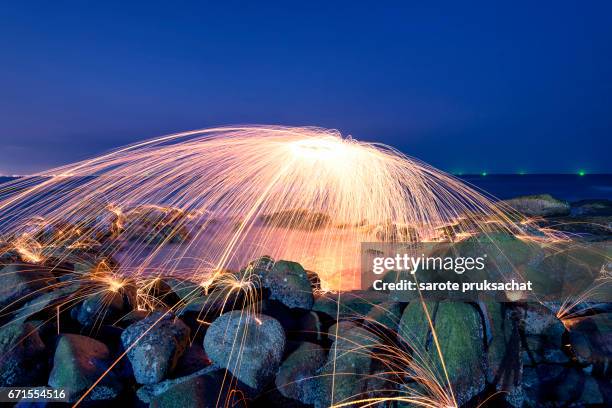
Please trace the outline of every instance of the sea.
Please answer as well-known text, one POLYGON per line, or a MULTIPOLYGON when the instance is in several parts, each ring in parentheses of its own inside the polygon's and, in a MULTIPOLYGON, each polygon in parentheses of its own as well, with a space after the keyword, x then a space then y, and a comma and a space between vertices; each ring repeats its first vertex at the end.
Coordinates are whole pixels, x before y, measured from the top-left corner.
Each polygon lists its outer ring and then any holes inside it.
MULTIPOLYGON (((513 174, 489 174, 485 175, 467 175, 457 176, 458 178, 482 191, 486 192, 489 196, 502 200, 524 195, 541 194, 547 193, 557 198, 572 202, 588 199, 612 199, 612 174, 588 174, 584 175, 572 174, 527 174, 523 175, 513 174)), ((15 179, 15 177, 0 177, 0 184, 15 179)))
POLYGON ((502 200, 524 195, 542 194, 547 193, 556 198, 573 202, 588 199, 612 199, 612 174, 588 174, 584 175, 572 174, 527 174, 523 175, 507 174, 489 174, 487 175, 469 175, 459 176, 463 181, 485 191, 494 197, 502 200))

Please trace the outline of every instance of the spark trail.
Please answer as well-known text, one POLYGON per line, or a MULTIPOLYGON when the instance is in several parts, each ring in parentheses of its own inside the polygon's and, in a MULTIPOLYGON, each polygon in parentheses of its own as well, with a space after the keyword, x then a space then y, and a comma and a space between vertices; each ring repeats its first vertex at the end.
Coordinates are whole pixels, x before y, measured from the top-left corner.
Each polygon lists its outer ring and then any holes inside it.
MULTIPOLYGON (((207 129, 175 134, 134 144, 91 159, 13 181, 0 187, 0 231, 26 260, 39 262, 47 258, 69 259, 73 252, 97 245, 109 258, 117 259, 124 273, 133 277, 156 275, 179 275, 205 283, 219 271, 238 267, 266 253, 276 259, 291 259, 318 273, 325 289, 351 289, 359 286, 359 243, 375 241, 413 242, 459 240, 479 232, 503 231, 521 237, 529 236, 534 225, 509 209, 495 204, 490 198, 451 176, 389 147, 343 137, 336 131, 318 128, 267 126, 237 126, 207 129)), ((545 238, 555 239, 552 233, 544 231, 540 234, 545 238)))

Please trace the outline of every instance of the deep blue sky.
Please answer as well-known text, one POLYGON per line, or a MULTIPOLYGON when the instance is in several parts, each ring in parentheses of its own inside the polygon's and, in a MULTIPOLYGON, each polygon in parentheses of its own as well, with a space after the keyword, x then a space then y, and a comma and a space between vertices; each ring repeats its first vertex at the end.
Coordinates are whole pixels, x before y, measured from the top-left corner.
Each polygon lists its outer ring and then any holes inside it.
POLYGON ((0 173, 25 173, 89 157, 123 144, 171 132, 222 124, 259 123, 314 125, 336 128, 357 138, 387 143, 448 171, 477 172, 573 172, 582 167, 589 172, 612 172, 612 1, 591 1, 465 2, 449 1, 430 7, 374 2, 301 2, 297 3, 195 2, 39 2, 19 1, 0 5, 0 173))

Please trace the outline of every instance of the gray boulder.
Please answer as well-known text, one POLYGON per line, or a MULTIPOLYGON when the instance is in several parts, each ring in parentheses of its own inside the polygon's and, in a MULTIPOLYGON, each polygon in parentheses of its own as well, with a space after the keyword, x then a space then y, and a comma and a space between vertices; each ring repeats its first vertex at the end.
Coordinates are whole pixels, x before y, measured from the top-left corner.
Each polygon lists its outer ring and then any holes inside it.
POLYGON ((254 316, 239 310, 223 314, 212 322, 206 333, 204 340, 204 349, 211 360, 216 364, 229 370, 235 377, 254 390, 260 390, 272 380, 280 364, 285 346, 285 335, 282 325, 275 319, 265 315, 254 316))
POLYGON ((81 284, 79 282, 54 288, 54 290, 44 293, 26 302, 14 315, 13 320, 25 320, 37 316, 47 319, 56 313, 56 305, 65 304, 66 300, 73 296, 74 293, 81 288, 81 284))
POLYGON ((164 315, 160 312, 156 312, 127 327, 121 335, 121 341, 124 348, 128 351, 127 355, 131 363, 136 381, 141 384, 152 384, 162 381, 173 370, 182 354, 188 346, 190 330, 181 320, 169 314, 164 315))
POLYGON ((270 299, 279 301, 290 308, 299 308, 308 310, 312 308, 314 301, 312 290, 311 282, 307 273, 299 263, 281 260, 276 262, 272 268, 268 271, 262 272, 262 269, 258 269, 263 286, 270 290, 270 299))
POLYGON ((521 356, 521 344, 519 328, 520 318, 520 313, 506 303, 501 303, 493 301, 483 302, 483 319, 488 320, 490 329, 490 341, 488 341, 487 354, 488 363, 487 368, 487 382, 494 385, 504 398, 511 406, 520 407, 523 402, 523 391, 521 386, 523 367, 521 356))

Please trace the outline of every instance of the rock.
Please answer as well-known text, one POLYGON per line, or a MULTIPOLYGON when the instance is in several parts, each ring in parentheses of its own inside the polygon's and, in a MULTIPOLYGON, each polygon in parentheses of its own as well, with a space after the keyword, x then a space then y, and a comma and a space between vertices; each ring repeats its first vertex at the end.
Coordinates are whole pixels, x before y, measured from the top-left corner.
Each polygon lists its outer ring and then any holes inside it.
POLYGON ((227 406, 232 407, 247 407, 241 399, 240 386, 226 371, 217 367, 211 366, 190 375, 171 380, 166 380, 160 383, 141 387, 137 392, 138 397, 152 408, 192 408, 227 406))
POLYGON ((274 318, 282 325, 286 332, 291 332, 295 330, 299 321, 299 320, 292 312, 292 310, 279 301, 274 300, 264 299, 254 304, 252 310, 256 313, 265 315, 274 318))
POLYGON ((541 262, 527 267, 525 277, 532 282, 534 292, 538 294, 541 299, 560 299, 581 294, 591 287, 596 279, 600 277, 602 268, 605 263, 605 256, 598 250, 585 247, 572 247, 561 250, 557 249, 543 258, 541 262))
POLYGON ((330 294, 318 297, 315 301, 312 310, 323 313, 336 320, 338 312, 341 318, 348 317, 362 317, 368 314, 371 309, 376 305, 383 304, 389 300, 389 294, 382 292, 364 290, 360 291, 343 292, 339 294, 330 294), (338 297, 340 301, 338 304, 338 297))
POLYGON ((559 405, 550 403, 557 400, 556 393, 558 386, 567 374, 567 370, 563 365, 549 364, 542 364, 535 366, 525 366, 522 379, 522 387, 525 392, 524 394, 525 398, 523 405, 525 407, 557 406, 559 405))
POLYGON ((520 329, 523 334, 526 348, 523 352, 523 362, 530 365, 544 363, 563 363, 568 361, 569 359, 563 351, 563 343, 562 341, 565 328, 563 324, 551 310, 540 304, 536 303, 530 303, 525 306, 523 318, 520 329))
POLYGON ((241 311, 232 311, 217 318, 209 327, 204 338, 204 349, 211 360, 216 364, 229 370, 235 377, 254 390, 260 390, 271 380, 279 367, 285 346, 285 334, 281 325, 277 320, 265 315, 254 316, 241 311))
POLYGON ((399 323, 401 317, 400 304, 397 302, 385 302, 373 307, 364 318, 364 323, 370 327, 375 331, 378 330, 387 330, 391 332, 397 332, 399 323))
POLYGON ((34 295, 45 291, 54 284, 56 280, 53 274, 47 270, 42 268, 38 265, 30 264, 10 264, 0 268, 0 275, 2 278, 2 285, 0 285, 0 309, 11 305, 16 306, 21 303, 31 300, 34 295))
POLYGON ((605 398, 602 392, 598 381, 583 371, 575 368, 551 364, 542 364, 534 367, 526 367, 523 382, 526 397, 524 406, 529 407, 551 406, 549 407, 573 406, 582 407, 605 403, 605 398))
POLYGON ((116 325, 122 328, 126 328, 130 325, 139 321, 147 317, 150 313, 149 311, 141 310, 136 310, 136 309, 127 313, 117 320, 116 325))
POLYGON ((73 293, 80 289, 81 285, 79 282, 72 284, 54 288, 52 291, 46 292, 37 297, 34 298, 24 304, 15 314, 13 320, 26 320, 40 315, 47 318, 57 313, 56 306, 63 304, 70 298, 73 293))
POLYGON ((511 406, 520 407, 523 401, 523 391, 521 386, 523 367, 521 357, 521 344, 519 328, 520 313, 509 305, 511 304, 488 301, 483 303, 487 313, 482 319, 490 319, 491 337, 487 347, 487 382, 495 385, 496 389, 502 392, 502 396, 511 406))
POLYGON ((317 312, 310 311, 299 319, 297 326, 295 331, 299 337, 307 341, 320 342, 323 338, 323 325, 320 317, 317 312))
POLYGON ((65 334, 60 336, 55 352, 52 370, 49 377, 49 383, 51 387, 65 389, 68 400, 74 402, 101 377, 103 378, 88 395, 86 400, 108 400, 117 397, 122 388, 121 382, 112 371, 105 373, 112 363, 111 356, 107 347, 102 343, 89 337, 73 334, 65 334))
POLYGON ((136 381, 141 384, 151 384, 159 382, 166 378, 174 368, 178 360, 188 346, 190 330, 182 321, 169 314, 164 315, 160 312, 156 312, 143 319, 127 327, 121 335, 122 346, 128 351, 127 355, 131 363, 136 381))
POLYGON ((612 348, 612 313, 602 313, 568 320, 564 323, 569 327, 569 338, 573 353, 581 364, 588 365, 593 365, 593 369, 594 373, 606 374, 612 372, 611 364, 612 348))
POLYGON ((578 399, 581 403, 586 404, 604 404, 605 400, 599 387, 598 381, 590 376, 585 376, 584 379, 583 389, 582 393, 578 399))
POLYGON ((581 239, 591 241, 609 241, 612 235, 612 216, 572 216, 568 217, 555 218, 554 221, 541 223, 545 227, 572 234, 576 239, 579 235, 581 239))
POLYGON ((539 216, 544 217, 570 215, 570 206, 568 202, 556 199, 548 194, 542 194, 540 195, 535 195, 523 196, 508 200, 502 201, 502 203, 511 207, 515 210, 527 216, 539 216))
POLYGON ((580 217, 587 216, 612 216, 612 200, 598 199, 593 199, 589 200, 583 200, 576 202, 571 203, 571 215, 580 217))
POLYGON ((181 298, 175 293, 170 285, 164 279, 156 278, 151 281, 146 283, 147 290, 149 295, 153 298, 165 305, 171 307, 182 301, 181 298))
MULTIPOLYGON (((425 302, 429 314, 435 328, 440 347, 457 402, 461 405, 484 390, 486 370, 486 355, 483 350, 483 330, 480 316, 475 308, 468 304, 456 302, 425 302)), ((425 356, 427 360, 421 363, 435 366, 442 372, 440 359, 423 306, 420 302, 413 302, 407 306, 402 315, 399 332, 403 340, 418 350, 420 355, 425 356)))
POLYGON ((328 330, 327 333, 328 338, 332 341, 334 341, 338 338, 342 338, 346 332, 350 332, 352 329, 360 327, 359 326, 358 322, 354 320, 341 320, 336 323, 331 325, 328 330))
POLYGON ((263 286, 270 290, 270 299, 279 301, 290 308, 299 308, 309 310, 312 308, 314 301, 311 283, 307 273, 299 263, 281 260, 276 262, 271 270, 262 274, 261 278, 263 286))
POLYGON ((209 366, 192 373, 192 374, 172 379, 167 379, 158 383, 145 385, 141 386, 136 393, 139 400, 147 404, 148 404, 156 397, 164 393, 172 387, 183 382, 188 381, 196 377, 210 374, 219 369, 217 366, 209 366))
POLYGON ((85 327, 91 327, 104 321, 116 321, 126 314, 130 312, 132 308, 136 306, 136 288, 131 285, 115 290, 105 290, 99 291, 88 297, 80 304, 71 310, 72 317, 85 327))
POLYGON ((492 233, 480 233, 473 236, 454 245, 455 255, 458 251, 462 256, 482 257, 486 254, 487 258, 485 262, 486 269, 493 267, 502 273, 509 273, 515 268, 540 259, 544 256, 538 244, 530 243, 524 241, 510 234, 501 232, 494 232, 492 233))
POLYGON ((304 342, 292 353, 290 354, 280 367, 275 381, 276 387, 283 396, 297 400, 305 404, 310 404, 314 403, 313 396, 317 380, 316 372, 326 362, 326 354, 320 346, 312 343, 304 342))
POLYGON ((352 399, 360 399, 368 390, 370 375, 373 371, 373 362, 372 353, 374 349, 381 342, 378 337, 369 331, 350 322, 343 322, 338 328, 338 336, 330 348, 326 363, 319 370, 317 378, 317 386, 313 389, 313 396, 307 395, 303 397, 308 401, 313 401, 315 408, 329 407, 334 402, 346 402, 352 399))
POLYGON ((173 377, 180 377, 190 375, 199 371, 211 365, 211 361, 206 354, 202 346, 198 344, 192 343, 179 359, 173 374, 172 372, 173 377))
POLYGON ((46 365, 45 346, 40 337, 37 328, 31 323, 25 323, 20 321, 7 324, 0 329, 0 387, 21 386, 29 386, 43 384, 45 380, 46 365))
POLYGON ((307 270, 306 269, 307 276, 311 284, 312 291, 321 290, 321 282, 319 277, 317 273, 313 271, 307 270))
POLYGON ((218 379, 209 375, 202 375, 187 380, 174 385, 164 392, 152 399, 149 407, 154 408, 189 408, 212 407, 216 406, 219 398, 214 392, 214 389, 218 387, 218 379))
MULTIPOLYGON (((383 275, 381 281, 384 283, 395 283, 403 281, 401 280, 414 281, 416 278, 408 271, 399 271, 391 270, 383 275)), ((397 291, 379 291, 376 293, 388 293, 388 300, 399 302, 409 302, 414 300, 418 298, 418 292, 414 291, 397 291)), ((373 285, 368 290, 374 290, 373 285)))
POLYGON ((202 286, 188 280, 175 278, 167 278, 162 281, 171 288, 170 289, 184 302, 187 302, 204 294, 204 290, 202 286))

